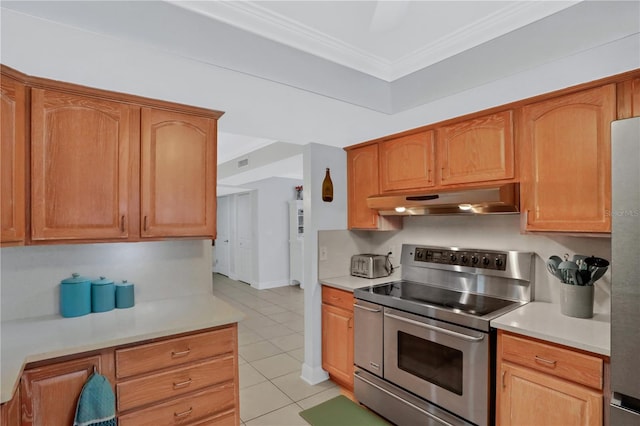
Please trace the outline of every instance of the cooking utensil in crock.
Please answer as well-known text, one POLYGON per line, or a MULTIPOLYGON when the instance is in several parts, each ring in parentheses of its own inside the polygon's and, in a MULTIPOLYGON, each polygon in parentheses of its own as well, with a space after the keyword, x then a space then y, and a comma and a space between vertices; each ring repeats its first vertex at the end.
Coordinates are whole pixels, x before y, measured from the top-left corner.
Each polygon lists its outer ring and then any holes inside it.
POLYGON ((592 274, 591 272, 585 269, 582 269, 577 271, 577 276, 580 276, 579 280, 583 283, 582 284, 578 283, 578 285, 589 285, 591 284, 592 274))
POLYGON ((593 267, 608 267, 610 262, 605 259, 593 256, 590 257, 586 258, 584 261, 588 268, 590 269, 593 267))
POLYGON ((608 269, 608 267, 595 267, 595 268, 591 274, 591 278, 588 284, 592 285, 601 278, 605 274, 608 269))
POLYGON ((587 269, 587 266, 584 261, 584 260, 589 257, 585 255, 575 254, 574 255, 572 259, 578 266, 579 270, 583 270, 587 269))
POLYGON ((575 271, 579 270, 576 263, 568 260, 569 256, 568 253, 564 255, 565 260, 559 264, 558 269, 560 271, 563 278, 563 283, 570 284, 576 284, 575 271))
POLYGON ((562 275, 558 269, 559 264, 561 263, 561 259, 557 256, 552 256, 547 260, 546 265, 547 269, 552 275, 556 277, 562 281, 563 279, 562 275), (558 258, 556 259, 553 258, 558 258))

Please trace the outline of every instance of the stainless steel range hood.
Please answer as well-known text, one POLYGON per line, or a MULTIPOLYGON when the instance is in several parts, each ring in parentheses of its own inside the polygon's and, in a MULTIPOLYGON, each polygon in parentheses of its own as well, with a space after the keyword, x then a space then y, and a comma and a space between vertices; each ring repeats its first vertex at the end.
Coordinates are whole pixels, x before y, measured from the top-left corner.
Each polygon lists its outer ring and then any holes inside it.
POLYGON ((369 208, 377 210, 380 215, 451 215, 514 214, 519 213, 519 184, 506 184, 474 188, 454 189, 446 191, 416 193, 400 195, 382 195, 367 197, 367 204, 369 208))

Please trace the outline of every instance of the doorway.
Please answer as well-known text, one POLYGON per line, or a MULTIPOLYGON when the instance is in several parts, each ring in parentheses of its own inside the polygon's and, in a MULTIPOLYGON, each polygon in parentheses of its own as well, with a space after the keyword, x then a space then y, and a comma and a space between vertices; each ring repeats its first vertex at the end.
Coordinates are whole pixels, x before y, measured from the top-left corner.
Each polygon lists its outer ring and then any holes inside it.
POLYGON ((215 272, 229 277, 230 273, 230 250, 231 228, 230 217, 231 201, 229 196, 217 197, 217 237, 215 241, 213 272, 215 272))
POLYGON ((234 258, 236 268, 237 280, 245 282, 249 284, 253 284, 253 239, 252 200, 251 193, 244 193, 236 195, 235 211, 236 225, 235 227, 237 244, 234 258))

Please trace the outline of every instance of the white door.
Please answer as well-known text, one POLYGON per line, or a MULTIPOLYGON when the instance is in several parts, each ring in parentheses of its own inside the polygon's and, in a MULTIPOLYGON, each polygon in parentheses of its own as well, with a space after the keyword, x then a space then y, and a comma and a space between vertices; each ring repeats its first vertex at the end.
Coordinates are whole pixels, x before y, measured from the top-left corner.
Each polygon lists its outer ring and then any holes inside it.
POLYGON ((253 264, 253 250, 252 246, 253 234, 252 208, 251 193, 244 193, 236 196, 236 239, 237 239, 235 260, 237 279, 245 282, 251 284, 253 283, 253 276, 252 272, 253 264))
POLYGON ((213 271, 224 275, 229 276, 230 272, 230 198, 229 196, 217 197, 217 237, 215 241, 214 258, 213 271))

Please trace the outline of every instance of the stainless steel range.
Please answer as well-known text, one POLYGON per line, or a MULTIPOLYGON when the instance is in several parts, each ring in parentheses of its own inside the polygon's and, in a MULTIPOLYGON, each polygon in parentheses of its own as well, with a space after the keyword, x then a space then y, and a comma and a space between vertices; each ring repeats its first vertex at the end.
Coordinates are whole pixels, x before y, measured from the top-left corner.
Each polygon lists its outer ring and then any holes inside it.
POLYGON ((401 280, 355 290, 354 331, 355 340, 354 357, 356 366, 354 392, 360 402, 398 425, 489 425, 494 423, 495 367, 495 331, 490 328, 491 320, 530 301, 533 293, 533 253, 437 247, 404 244, 401 257, 401 280))

